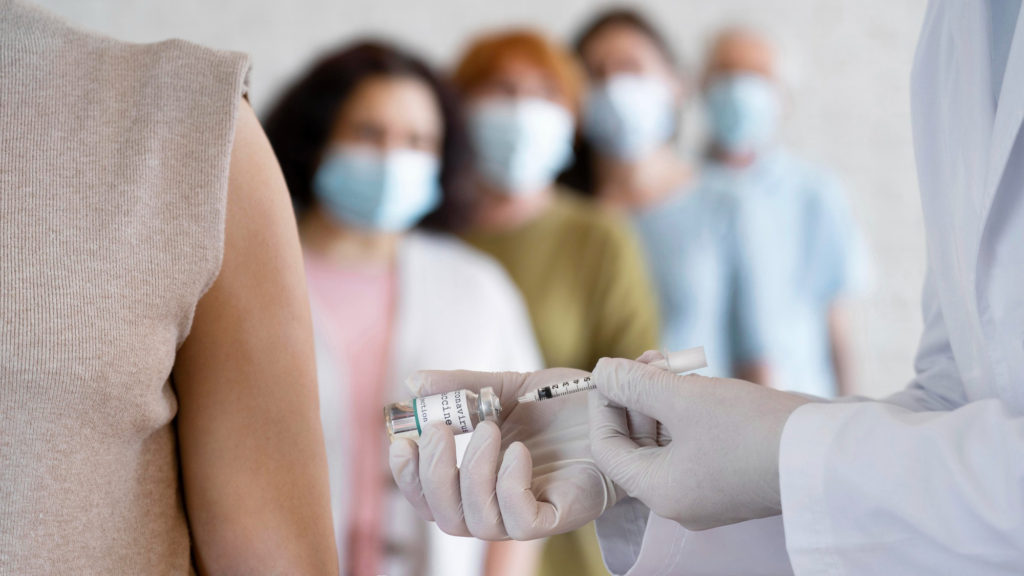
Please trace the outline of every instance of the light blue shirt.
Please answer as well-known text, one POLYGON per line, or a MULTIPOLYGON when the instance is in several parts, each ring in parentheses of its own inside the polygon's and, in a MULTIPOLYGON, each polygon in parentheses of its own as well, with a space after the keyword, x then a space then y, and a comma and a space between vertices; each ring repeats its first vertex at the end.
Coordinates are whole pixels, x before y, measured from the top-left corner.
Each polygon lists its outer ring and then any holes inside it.
POLYGON ((777 385, 781 388, 827 397, 835 396, 837 392, 828 331, 828 315, 831 304, 843 295, 864 292, 870 282, 866 251, 837 181, 826 173, 781 151, 771 151, 748 168, 737 170, 711 164, 705 168, 701 186, 709 192, 734 199, 738 208, 738 251, 745 254, 749 271, 743 276, 748 282, 753 304, 742 313, 755 315, 757 319, 744 325, 759 331, 759 336, 744 336, 747 341, 759 341, 777 385))
POLYGON ((727 196, 710 194, 700 188, 681 191, 658 205, 634 215, 634 223, 646 251, 659 298, 662 330, 662 346, 671 351, 704 345, 709 367, 700 373, 717 376, 730 376, 737 364, 760 357, 758 334, 752 324, 758 318, 747 311, 752 308, 742 289, 749 283, 739 281, 741 272, 747 269, 738 250, 735 231, 736 212, 733 200, 727 196))

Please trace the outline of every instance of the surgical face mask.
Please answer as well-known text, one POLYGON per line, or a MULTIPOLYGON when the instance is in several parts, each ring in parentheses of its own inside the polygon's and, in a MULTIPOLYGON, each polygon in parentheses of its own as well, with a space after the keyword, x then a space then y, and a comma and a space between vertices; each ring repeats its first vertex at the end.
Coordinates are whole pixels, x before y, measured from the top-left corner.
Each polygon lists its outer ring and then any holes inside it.
POLYGON ((413 150, 397 150, 384 153, 357 148, 337 148, 328 152, 315 174, 313 188, 315 196, 330 215, 341 222, 357 227, 392 232, 409 230, 421 219, 440 204, 439 160, 432 154, 413 150))
POLYGON ((756 74, 739 74, 718 78, 712 82, 706 94, 706 103, 709 116, 711 134, 716 145, 727 152, 736 153, 755 152, 770 144, 775 135, 780 115, 780 102, 776 86, 769 80, 756 74))
POLYGON ((584 134, 597 150, 603 154, 626 160, 635 160, 652 151, 669 140, 675 131, 676 113, 671 87, 664 81, 654 76, 630 75, 614 75, 602 85, 595 88, 590 92, 584 115, 584 134))
POLYGON ((470 111, 469 128, 475 149, 477 170, 480 176, 499 191, 512 195, 529 193, 548 187, 572 159, 572 142, 574 131, 574 122, 571 113, 563 107, 542 99, 495 99, 477 105, 470 111))

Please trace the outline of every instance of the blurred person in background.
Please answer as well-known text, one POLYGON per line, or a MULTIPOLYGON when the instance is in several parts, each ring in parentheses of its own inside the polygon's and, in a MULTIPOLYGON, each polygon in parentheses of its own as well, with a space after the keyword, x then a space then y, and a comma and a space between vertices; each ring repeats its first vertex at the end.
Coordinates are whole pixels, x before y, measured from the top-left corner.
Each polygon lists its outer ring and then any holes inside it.
MULTIPOLYGON (((612 9, 595 16, 578 35, 574 45, 590 83, 583 108, 581 133, 577 139, 573 163, 559 181, 597 200, 603 206, 629 217, 641 240, 658 295, 662 346, 672 350, 704 345, 709 361, 708 374, 730 377, 745 367, 748 380, 762 377, 751 372, 757 365, 754 345, 742 345, 758 332, 742 324, 753 319, 741 289, 750 285, 739 281, 739 272, 748 268, 739 264, 731 198, 724 195, 697 194, 692 167, 674 148, 687 86, 676 57, 666 40, 645 17, 632 9, 612 9)), ((589 530, 551 537, 543 559, 543 574, 554 576, 589 566, 592 574, 606 574, 596 536, 589 530)))
MULTIPOLYGON (((507 374, 423 372, 412 378, 424 393, 497 386, 510 416, 489 435, 491 446, 479 446, 479 434, 468 450, 489 451, 508 434, 516 438, 501 463, 501 474, 466 466, 455 475, 452 464, 419 467, 418 479, 396 475, 411 503, 426 514, 442 515, 455 508, 468 518, 501 507, 473 532, 484 538, 503 529, 523 539, 555 534, 596 516, 608 565, 617 575, 686 574, 858 575, 863 574, 1012 576, 1024 569, 1024 458, 1024 252, 1024 151, 1021 119, 1024 115, 1024 15, 1019 1, 967 2, 948 0, 929 3, 918 43, 911 79, 912 122, 927 246, 922 305, 923 330, 911 380, 904 390, 877 401, 854 397, 834 402, 729 379, 674 375, 646 364, 660 357, 647 353, 638 360, 602 359, 591 374, 596 388, 585 401, 572 395, 561 399, 556 418, 543 404, 516 405, 516 395, 565 376, 565 371, 507 374), (570 445, 584 413, 589 417, 589 454, 606 478, 583 478, 574 460, 551 461, 532 446, 570 445), (541 475, 523 465, 532 453, 546 461, 541 475), (668 428, 670 439, 653 433, 656 423, 668 428), (448 495, 444 509, 430 504, 448 495)), ((409 440, 392 444, 393 469, 403 471, 400 460, 414 455, 409 440)), ((438 462, 427 443, 418 462, 438 462)))
POLYGON ((328 476, 317 406, 313 339, 298 239, 281 171, 247 98, 249 58, 174 39, 150 45, 129 43, 74 28, 50 13, 20 1, 0 0, 0 353, 0 574, 338 574, 329 510, 328 476))
POLYGON ((657 340, 656 308, 639 246, 625 221, 562 189, 554 179, 571 162, 572 142, 584 84, 577 62, 563 47, 531 31, 510 31, 479 38, 465 51, 452 79, 465 99, 470 137, 475 156, 474 205, 463 238, 498 259, 522 289, 546 364, 589 369, 604 355, 628 356, 657 340))
POLYGON ((703 76, 703 89, 710 134, 699 186, 714 194, 730 196, 738 204, 740 250, 747 254, 749 291, 754 300, 755 324, 770 372, 767 383, 825 398, 849 392, 852 360, 847 312, 850 297, 864 293, 870 281, 866 250, 838 181, 829 173, 794 156, 777 144, 777 130, 784 111, 783 85, 777 48, 758 32, 734 26, 719 33, 711 44, 703 76))
POLYGON ((577 144, 576 163, 561 179, 604 204, 625 211, 632 219, 645 248, 659 295, 663 346, 670 351, 704 345, 709 360, 707 374, 719 376, 740 375, 755 382, 763 378, 748 282, 741 277, 747 269, 737 239, 734 201, 728 195, 712 194, 696 186, 692 167, 676 150, 675 143, 687 90, 685 77, 669 43, 646 17, 630 9, 613 9, 596 16, 581 32, 574 44, 592 83, 584 110, 583 139, 577 144))
MULTIPOLYGON (((572 144, 584 90, 584 78, 576 60, 567 50, 533 31, 512 30, 481 37, 471 44, 454 71, 454 84, 465 97, 471 139, 475 154, 475 206, 463 238, 499 259, 523 292, 546 364, 590 370, 602 356, 635 357, 658 342, 656 303, 640 248, 627 222, 556 184, 556 177, 572 160, 572 144)), ((600 573, 603 569, 599 554, 586 554, 586 549, 597 550, 592 525, 547 547, 544 563, 544 573, 600 573), (570 565, 557 559, 561 557, 573 559, 570 565)))
MULTIPOLYGON (((419 58, 383 43, 361 43, 325 56, 285 93, 267 118, 267 131, 283 168, 297 213, 318 343, 321 409, 331 477, 331 494, 339 558, 345 573, 356 576, 441 574, 469 576, 484 573, 486 541, 447 536, 421 520, 398 499, 387 468, 383 405, 410 397, 402 382, 409 373, 425 367, 531 370, 542 364, 525 306, 514 284, 499 264, 448 234, 466 217, 469 152, 455 95, 419 58)), ((531 543, 491 543, 488 574, 520 574, 536 562, 515 551, 536 548, 531 543)))

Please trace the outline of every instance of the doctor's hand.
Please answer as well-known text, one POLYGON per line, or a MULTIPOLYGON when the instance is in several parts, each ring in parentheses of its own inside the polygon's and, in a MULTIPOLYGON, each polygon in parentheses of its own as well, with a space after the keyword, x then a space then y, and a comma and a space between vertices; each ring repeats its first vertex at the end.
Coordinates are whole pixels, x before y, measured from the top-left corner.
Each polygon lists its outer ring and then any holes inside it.
MULTIPOLYGON (((460 389, 477 391, 490 385, 498 395, 503 409, 501 426, 485 421, 476 428, 458 469, 453 433, 444 425, 428 426, 418 444, 406 439, 398 439, 390 447, 390 466, 399 490, 425 520, 433 520, 445 533, 491 540, 528 540, 570 531, 589 523, 617 501, 616 489, 591 458, 588 435, 587 395, 577 394, 549 401, 518 405, 517 398, 529 391, 564 380, 584 376, 584 372, 568 369, 550 369, 527 374, 454 371, 417 372, 409 381, 420 396, 460 389)), ((648 437, 653 434, 654 421, 646 419, 648 437)))
POLYGON ((592 374, 598 390, 589 393, 591 450, 600 469, 631 496, 636 497, 660 516, 675 520, 688 529, 701 530, 781 513, 778 463, 781 434, 788 417, 798 407, 812 400, 739 380, 710 378, 694 375, 679 376, 645 365, 660 356, 655 352, 648 352, 637 362, 619 359, 601 359, 592 374), (640 445, 631 436, 629 420, 639 418, 633 411, 653 418, 667 429, 667 435, 659 435, 658 446, 640 445))

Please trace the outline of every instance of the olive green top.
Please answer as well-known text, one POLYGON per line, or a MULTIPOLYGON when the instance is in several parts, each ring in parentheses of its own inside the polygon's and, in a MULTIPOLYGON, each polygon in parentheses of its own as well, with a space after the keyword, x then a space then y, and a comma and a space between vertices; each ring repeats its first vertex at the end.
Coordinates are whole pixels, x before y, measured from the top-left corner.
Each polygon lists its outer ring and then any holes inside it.
POLYGON ((632 358, 657 346, 658 330, 656 304, 642 252, 627 222, 584 199, 560 190, 549 208, 539 217, 516 229, 494 233, 474 231, 463 236, 466 241, 499 260, 522 291, 546 364, 591 370, 599 358, 606 356, 632 358))

